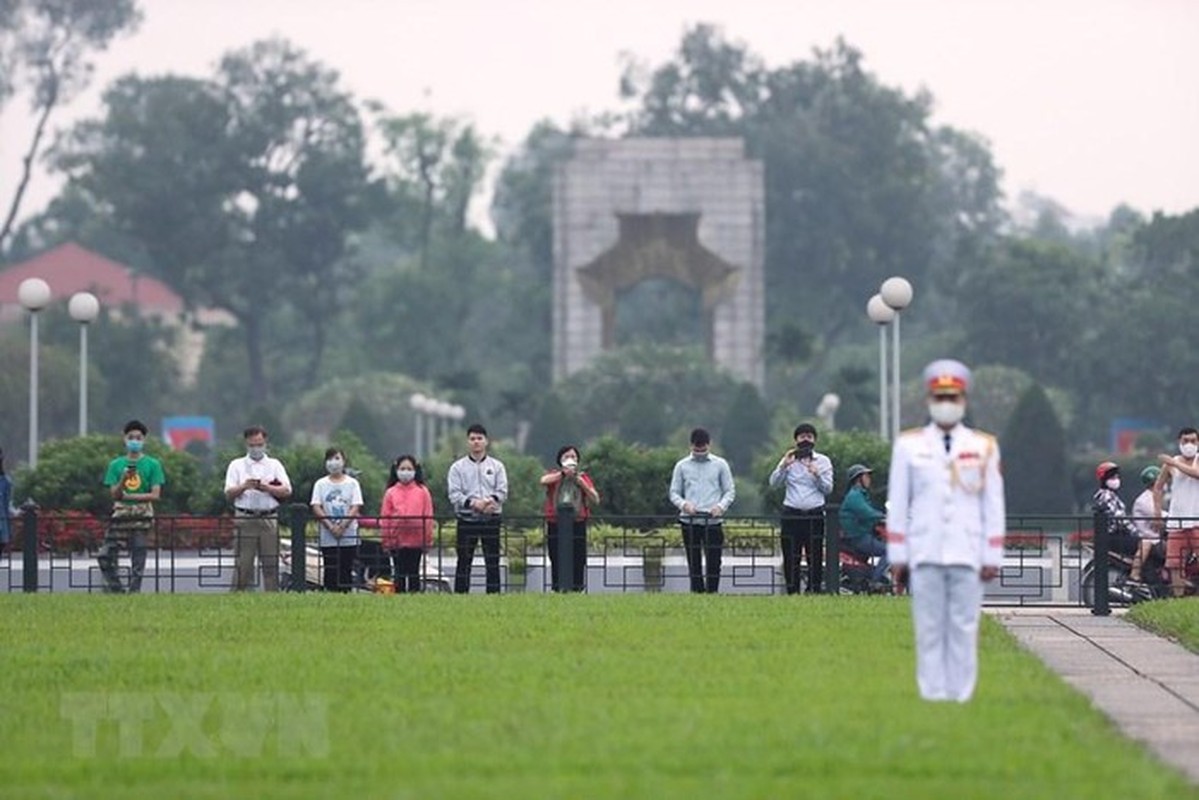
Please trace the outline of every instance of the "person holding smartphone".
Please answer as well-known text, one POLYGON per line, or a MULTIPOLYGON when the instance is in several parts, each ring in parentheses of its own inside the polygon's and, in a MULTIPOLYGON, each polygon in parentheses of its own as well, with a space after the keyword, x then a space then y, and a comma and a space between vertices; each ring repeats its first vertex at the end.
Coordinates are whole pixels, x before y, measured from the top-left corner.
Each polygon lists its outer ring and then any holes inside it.
POLYGON ((104 480, 114 504, 110 522, 98 551, 97 557, 103 581, 103 591, 110 593, 140 593, 147 553, 147 537, 153 525, 153 504, 160 499, 165 477, 161 462, 143 452, 148 429, 141 421, 131 420, 123 428, 125 454, 114 459, 109 463, 104 480), (118 572, 118 554, 123 547, 129 549, 131 562, 128 586, 123 585, 118 572))
POLYGON ((814 450, 817 437, 816 428, 809 423, 801 423, 793 431, 794 447, 786 451, 769 477, 770 486, 775 487, 784 483, 786 487, 780 522, 780 534, 786 594, 800 593, 800 559, 806 555, 809 568, 808 593, 821 592, 823 571, 826 499, 833 489, 834 469, 830 458, 814 450))
POLYGON ((267 455, 268 432, 261 426, 253 425, 243 431, 246 455, 232 460, 227 467, 225 482, 225 495, 234 508, 234 529, 235 573, 232 591, 246 591, 254 584, 256 556, 261 564, 263 591, 273 592, 279 589, 279 554, 278 509, 280 502, 291 496, 292 488, 286 469, 278 460, 267 455))

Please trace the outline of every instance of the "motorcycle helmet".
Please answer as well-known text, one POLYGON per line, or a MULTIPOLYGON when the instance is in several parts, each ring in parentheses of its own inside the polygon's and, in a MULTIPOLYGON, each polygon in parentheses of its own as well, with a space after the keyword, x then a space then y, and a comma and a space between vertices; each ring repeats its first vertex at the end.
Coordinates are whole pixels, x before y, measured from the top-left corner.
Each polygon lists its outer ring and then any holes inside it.
POLYGON ((1156 481, 1160 473, 1160 468, 1154 465, 1150 465, 1143 469, 1139 474, 1140 479, 1143 485, 1147 487, 1152 486, 1156 481))
POLYGON ((1103 484, 1108 477, 1114 472, 1119 472, 1119 465, 1111 461, 1103 461, 1096 468, 1095 473, 1098 483, 1103 484))

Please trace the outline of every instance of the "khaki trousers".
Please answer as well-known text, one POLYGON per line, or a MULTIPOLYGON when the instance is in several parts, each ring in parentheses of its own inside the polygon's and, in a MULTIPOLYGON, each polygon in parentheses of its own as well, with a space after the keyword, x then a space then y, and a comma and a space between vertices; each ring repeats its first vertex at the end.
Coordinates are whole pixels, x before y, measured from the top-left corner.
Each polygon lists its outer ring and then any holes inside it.
POLYGON ((262 590, 268 592, 279 591, 279 548, 278 521, 276 516, 262 517, 238 513, 235 518, 235 535, 234 539, 236 572, 233 587, 233 591, 246 591, 255 584, 255 556, 260 560, 263 575, 262 590))

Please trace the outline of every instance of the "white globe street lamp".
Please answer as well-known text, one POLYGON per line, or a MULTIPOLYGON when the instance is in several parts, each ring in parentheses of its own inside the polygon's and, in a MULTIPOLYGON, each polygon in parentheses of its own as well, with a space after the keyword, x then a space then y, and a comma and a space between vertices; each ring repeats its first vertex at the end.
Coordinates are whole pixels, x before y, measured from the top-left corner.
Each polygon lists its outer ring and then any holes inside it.
POLYGON ((914 292, 911 283, 903 277, 893 276, 882 283, 879 294, 886 305, 895 311, 892 354, 893 364, 892 375, 893 385, 892 420, 892 439, 897 438, 900 426, 900 312, 907 308, 912 301, 914 292))
POLYGON ((896 313, 894 309, 887 305, 880 294, 874 294, 867 303, 867 315, 879 328, 879 435, 885 440, 889 438, 890 427, 888 419, 887 384, 886 339, 886 326, 896 318, 896 313))
POLYGON ((835 430, 835 415, 841 404, 841 399, 837 393, 826 393, 821 399, 816 409, 816 415, 830 431, 835 430))
POLYGON ((23 307, 30 312, 31 337, 30 341, 29 424, 29 463, 31 468, 36 468, 38 451, 38 312, 45 308, 51 301, 52 293, 48 284, 40 278, 27 278, 18 286, 18 300, 23 307))
POLYGON ((426 411, 428 400, 423 393, 415 393, 410 396, 410 406, 414 412, 414 453, 418 458, 422 458, 425 453, 425 446, 423 440, 423 421, 422 416, 426 411))
POLYGON ((87 436, 88 396, 88 342, 87 335, 88 325, 98 317, 100 306, 98 299, 91 292, 78 292, 71 297, 68 303, 68 311, 72 319, 80 324, 80 367, 79 406, 79 436, 87 436))

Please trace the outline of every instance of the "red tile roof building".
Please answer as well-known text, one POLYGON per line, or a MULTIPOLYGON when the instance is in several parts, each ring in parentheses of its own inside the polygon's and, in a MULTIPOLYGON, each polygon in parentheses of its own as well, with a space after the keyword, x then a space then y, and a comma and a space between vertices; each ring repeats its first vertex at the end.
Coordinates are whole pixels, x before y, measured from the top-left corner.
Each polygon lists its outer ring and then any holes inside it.
POLYGON ((190 383, 194 378, 203 350, 203 334, 194 331, 188 323, 194 320, 205 325, 230 325, 234 322, 226 312, 209 309, 187 310, 183 298, 162 281, 151 276, 138 274, 128 266, 112 260, 70 241, 24 261, 0 269, 0 324, 20 320, 24 312, 18 301, 18 286, 27 278, 36 277, 45 280, 51 286, 51 306, 65 305, 73 294, 86 291, 95 294, 102 306, 111 310, 131 305, 143 316, 160 318, 163 322, 177 326, 179 342, 177 356, 184 381, 190 383))

